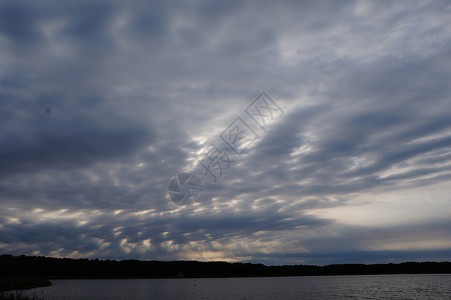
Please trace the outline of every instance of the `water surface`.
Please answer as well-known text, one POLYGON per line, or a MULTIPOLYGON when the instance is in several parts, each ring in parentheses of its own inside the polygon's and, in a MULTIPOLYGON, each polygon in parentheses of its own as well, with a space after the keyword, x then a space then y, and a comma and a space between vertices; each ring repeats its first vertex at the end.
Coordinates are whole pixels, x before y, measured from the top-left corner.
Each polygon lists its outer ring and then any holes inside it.
POLYGON ((45 300, 60 299, 74 300, 101 299, 161 299, 165 300, 176 299, 279 299, 442 299, 451 300, 451 275, 370 275, 348 276, 313 276, 291 277, 263 277, 241 278, 208 278, 150 279, 94 279, 72 280, 51 280, 53 285, 49 287, 35 289, 25 292, 29 294, 44 295, 45 300))

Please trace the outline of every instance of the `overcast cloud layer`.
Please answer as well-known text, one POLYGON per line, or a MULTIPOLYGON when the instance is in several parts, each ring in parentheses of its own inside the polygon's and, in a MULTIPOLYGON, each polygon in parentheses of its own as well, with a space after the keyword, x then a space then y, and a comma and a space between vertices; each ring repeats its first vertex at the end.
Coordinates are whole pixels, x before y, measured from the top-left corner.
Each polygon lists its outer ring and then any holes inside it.
POLYGON ((308 264, 392 262, 418 260, 451 260, 451 30, 449 1, 88 1, 1 1, 0 12, 0 253, 71 257, 248 261, 269 264, 308 264), (178 207, 167 196, 168 181, 177 173, 191 170, 202 151, 264 90, 284 111, 229 169, 218 182, 206 182, 203 200, 196 204, 178 207))

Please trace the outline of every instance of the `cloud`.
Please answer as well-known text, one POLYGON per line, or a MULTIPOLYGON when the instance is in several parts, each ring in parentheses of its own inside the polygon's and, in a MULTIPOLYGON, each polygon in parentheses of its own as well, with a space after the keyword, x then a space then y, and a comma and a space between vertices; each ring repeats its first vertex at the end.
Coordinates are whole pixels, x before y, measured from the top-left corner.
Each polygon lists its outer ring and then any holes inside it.
POLYGON ((40 40, 40 36, 39 32, 36 28, 36 17, 34 13, 34 7, 33 7, 22 2, 3 2, 0 8, 0 15, 1 19, 0 26, 0 31, 11 41, 21 46, 28 46, 32 45, 40 40))
POLYGON ((449 226, 447 222, 451 149, 449 90, 450 43, 449 4, 445 1, 382 4, 362 1, 283 1, 277 5, 269 1, 230 1, 226 3, 150 1, 74 3, 6 1, 0 5, 0 248, 3 253, 82 257, 159 259, 191 259, 265 262, 269 264, 290 263, 377 262, 396 260, 449 259, 449 226), (199 170, 205 188, 202 202, 192 206, 178 207, 165 195, 170 179, 179 172, 191 170, 201 153, 238 116, 245 118, 244 110, 264 89, 284 111, 284 115, 270 124, 265 133, 247 117, 246 121, 260 136, 215 183, 199 170))

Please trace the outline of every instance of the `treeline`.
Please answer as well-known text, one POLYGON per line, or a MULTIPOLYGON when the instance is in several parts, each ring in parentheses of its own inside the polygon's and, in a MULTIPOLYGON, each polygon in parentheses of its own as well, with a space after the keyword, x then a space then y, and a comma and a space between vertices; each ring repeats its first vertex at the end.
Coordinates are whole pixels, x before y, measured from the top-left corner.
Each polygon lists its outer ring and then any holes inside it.
POLYGON ((252 276, 292 276, 315 275, 352 275, 375 274, 428 274, 451 273, 451 262, 408 262, 396 264, 337 264, 324 266, 308 265, 295 265, 267 266, 262 264, 190 261, 169 261, 109 260, 87 259, 53 258, 47 257, 0 255, 0 276, 19 276, 53 278, 114 278, 139 277, 160 278, 183 277, 229 277, 252 276))

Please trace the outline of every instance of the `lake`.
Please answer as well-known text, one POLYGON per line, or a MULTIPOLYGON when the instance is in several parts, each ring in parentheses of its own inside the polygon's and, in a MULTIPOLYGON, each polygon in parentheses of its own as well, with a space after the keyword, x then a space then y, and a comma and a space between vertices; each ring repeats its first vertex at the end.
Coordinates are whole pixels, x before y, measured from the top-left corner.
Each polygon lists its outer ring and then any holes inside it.
POLYGON ((441 275, 379 275, 335 276, 269 277, 235 278, 189 278, 167 279, 89 279, 51 280, 53 285, 49 287, 33 289, 23 292, 30 295, 34 293, 39 296, 43 295, 45 300, 60 299, 74 300, 97 299, 224 299, 339 299, 451 299, 451 274, 441 275))

